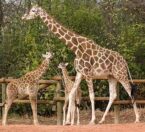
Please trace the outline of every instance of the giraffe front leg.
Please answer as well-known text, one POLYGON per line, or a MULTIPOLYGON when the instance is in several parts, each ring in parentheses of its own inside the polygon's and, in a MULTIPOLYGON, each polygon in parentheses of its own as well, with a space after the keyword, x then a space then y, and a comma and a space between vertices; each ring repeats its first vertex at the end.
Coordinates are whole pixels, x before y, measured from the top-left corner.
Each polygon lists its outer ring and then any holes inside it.
POLYGON ((89 91, 90 101, 91 101, 92 113, 92 118, 89 124, 92 125, 96 124, 95 123, 96 118, 95 115, 95 110, 94 97, 95 97, 94 94, 93 83, 92 79, 86 79, 89 91))
POLYGON ((74 96, 78 87, 79 87, 82 77, 82 74, 78 72, 77 73, 73 87, 69 95, 69 102, 67 116, 66 125, 70 125, 70 119, 71 109, 73 105, 74 100, 75 102, 75 97, 74 96))
POLYGON ((66 110, 68 102, 68 98, 65 98, 65 100, 63 108, 63 125, 65 125, 66 117, 66 110))
POLYGON ((33 115, 33 119, 34 125, 39 125, 37 114, 37 95, 35 96, 29 96, 31 104, 32 111, 33 115))
POLYGON ((110 109, 111 106, 113 102, 116 98, 117 97, 116 88, 117 84, 117 80, 113 78, 111 78, 107 81, 109 81, 109 94, 110 92, 109 102, 106 109, 104 114, 102 118, 99 122, 99 124, 102 124, 105 120, 105 118, 107 114, 110 109))
POLYGON ((77 125, 80 125, 80 109, 81 99, 82 93, 79 89, 76 94, 76 98, 77 96, 76 100, 76 104, 77 118, 77 125))

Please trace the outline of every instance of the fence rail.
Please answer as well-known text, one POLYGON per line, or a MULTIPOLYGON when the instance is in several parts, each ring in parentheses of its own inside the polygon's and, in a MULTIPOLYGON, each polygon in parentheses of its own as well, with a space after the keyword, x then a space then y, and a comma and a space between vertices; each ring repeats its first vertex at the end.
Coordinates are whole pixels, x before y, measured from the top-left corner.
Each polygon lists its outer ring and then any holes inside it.
MULTIPOLYGON (((56 86, 56 94, 53 100, 38 100, 38 103, 43 104, 49 104, 56 105, 57 111, 57 124, 62 124, 62 112, 63 102, 65 98, 61 96, 61 91, 60 93, 61 87, 60 81, 62 80, 61 76, 55 76, 50 79, 52 80, 40 80, 39 83, 39 89, 42 89, 48 87, 50 85, 55 84, 56 86)), ((131 104, 131 100, 120 100, 119 97, 119 90, 117 90, 118 95, 116 100, 115 100, 113 104, 114 104, 114 114, 115 118, 114 119, 114 123, 119 123, 119 118, 120 106, 121 104, 125 105, 127 104, 131 104)), ((7 83, 11 82, 12 81, 16 79, 10 79, 2 78, 1 77, 0 82, 2 86, 2 103, 1 101, 0 106, 2 109, 2 114, 3 116, 4 109, 4 105, 6 97, 6 89, 7 83)), ((95 97, 95 101, 108 101, 109 99, 109 97, 95 97)), ((28 100, 18 100, 18 99, 13 102, 15 103, 22 103, 26 104, 31 102, 28 100)), ((133 82, 138 84, 143 83, 145 83, 145 79, 134 79, 133 82)), ((145 104, 145 100, 136 100, 137 104, 145 104)), ((105 80, 108 78, 92 78, 95 80, 105 80)), ((82 100, 88 101, 89 99, 89 97, 82 97, 82 100)), ((74 76, 70 76, 70 77, 73 81, 75 78, 74 76)))

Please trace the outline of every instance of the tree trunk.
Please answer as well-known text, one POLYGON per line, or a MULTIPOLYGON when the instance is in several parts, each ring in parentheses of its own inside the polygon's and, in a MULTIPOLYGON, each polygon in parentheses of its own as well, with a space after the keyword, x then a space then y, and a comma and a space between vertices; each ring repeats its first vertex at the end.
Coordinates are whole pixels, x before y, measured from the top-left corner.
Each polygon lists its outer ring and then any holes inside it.
POLYGON ((3 8, 2 4, 2 0, 0 0, 0 45, 2 42, 2 31, 3 19, 3 9, 1 8, 3 8))

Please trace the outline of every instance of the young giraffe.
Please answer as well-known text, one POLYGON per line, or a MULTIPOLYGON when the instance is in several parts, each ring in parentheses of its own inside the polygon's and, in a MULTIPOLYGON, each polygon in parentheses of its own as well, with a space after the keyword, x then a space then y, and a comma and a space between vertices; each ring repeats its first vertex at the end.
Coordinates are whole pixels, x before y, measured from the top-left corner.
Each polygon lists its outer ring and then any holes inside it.
POLYGON ((7 98, 5 106, 5 110, 2 123, 4 125, 6 125, 7 121, 7 118, 8 112, 10 108, 12 103, 16 98, 20 98, 21 99, 27 97, 28 95, 31 103, 31 106, 33 114, 34 121, 34 125, 36 125, 38 124, 37 111, 37 94, 39 86, 38 82, 39 80, 46 71, 48 68, 49 63, 51 58, 52 58, 52 53, 48 52, 46 52, 46 54, 41 55, 45 58, 40 66, 35 70, 27 73, 23 76, 9 83, 6 90, 7 98))
POLYGON ((58 23, 49 15, 48 15, 46 11, 40 7, 36 5, 30 9, 30 10, 28 14, 23 14, 25 15, 21 18, 27 20, 33 19, 36 17, 40 17, 50 30, 55 35, 62 41, 73 51, 76 56, 74 63, 75 68, 77 72, 74 85, 69 96, 69 103, 66 124, 70 124, 70 118, 71 108, 74 103, 75 99, 74 95, 79 86, 82 79, 82 76, 84 76, 88 86, 92 109, 92 118, 90 122, 90 124, 95 124, 95 111, 94 100, 93 79, 95 77, 107 77, 108 79, 110 96, 108 105, 102 118, 99 123, 103 123, 108 112, 112 104, 116 97, 116 88, 117 82, 120 82, 123 86, 134 103, 133 102, 133 106, 136 118, 135 122, 139 122, 139 115, 135 101, 133 101, 133 95, 131 95, 133 89, 132 88, 129 82, 128 77, 128 67, 126 62, 120 54, 116 52, 102 47, 96 44, 94 41, 76 34, 67 29, 58 23))
MULTIPOLYGON (((74 81, 72 81, 69 77, 66 67, 68 64, 69 63, 61 63, 58 65, 58 69, 59 67, 62 71, 64 83, 65 87, 64 85, 65 91, 65 100, 63 108, 63 125, 65 125, 66 115, 66 111, 69 99, 69 95, 71 91, 71 90, 73 87, 74 81)), ((78 89, 77 90, 75 94, 75 102, 77 103, 73 105, 74 107, 74 108, 71 109, 73 109, 73 113, 71 113, 71 118, 72 116, 71 123, 73 126, 74 122, 74 117, 75 111, 75 106, 76 104, 77 109, 77 125, 81 124, 80 123, 79 116, 79 108, 81 97, 81 92, 80 88, 78 89)))

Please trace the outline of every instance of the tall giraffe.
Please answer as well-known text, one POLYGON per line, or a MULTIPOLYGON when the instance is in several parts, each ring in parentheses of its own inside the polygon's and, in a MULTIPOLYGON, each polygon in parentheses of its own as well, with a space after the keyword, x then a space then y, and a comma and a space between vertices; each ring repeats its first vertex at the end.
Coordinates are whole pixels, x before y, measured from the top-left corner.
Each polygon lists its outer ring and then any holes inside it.
POLYGON ((17 98, 21 99, 27 97, 28 95, 31 103, 31 106, 33 114, 34 124, 35 125, 40 124, 38 123, 37 112, 37 94, 39 86, 38 82, 39 80, 46 71, 48 68, 49 63, 51 58, 52 58, 52 53, 48 52, 46 52, 46 54, 41 55, 45 58, 40 66, 35 70, 27 73, 23 76, 17 79, 16 79, 8 84, 6 91, 7 96, 7 100, 6 101, 4 114, 2 122, 3 125, 6 125, 7 121, 7 117, 9 109, 10 109, 11 105, 16 98, 17 98))
MULTIPOLYGON (((71 90, 73 87, 74 81, 72 81, 69 77, 68 72, 66 68, 66 65, 67 67, 68 63, 61 63, 58 65, 58 69, 59 67, 62 71, 64 83, 65 87, 64 85, 65 91, 65 100, 63 108, 63 125, 65 125, 66 116, 65 112, 66 114, 66 110, 69 100, 69 95, 71 91, 71 90)), ((76 104, 77 109, 77 125, 81 124, 80 123, 79 116, 79 107, 81 99, 81 92, 80 88, 78 89, 77 90, 75 94, 75 102, 77 103, 73 105, 74 107, 74 108, 71 109, 73 109, 71 115, 72 119, 71 117, 71 123, 73 126, 74 122, 74 118, 75 110, 75 106, 76 104)))
POLYGON ((87 38, 74 33, 69 30, 61 25, 57 22, 49 15, 48 15, 46 11, 40 7, 36 5, 30 9, 30 10, 28 14, 23 14, 25 15, 21 18, 27 20, 33 19, 37 17, 40 17, 54 35, 55 35, 69 47, 69 49, 73 51, 76 56, 75 60, 74 61, 74 65, 77 73, 76 76, 74 85, 69 96, 69 103, 67 117, 66 124, 70 124, 70 118, 71 108, 74 103, 75 99, 74 97, 75 93, 78 88, 83 76, 84 76, 86 81, 88 85, 90 99, 91 101, 92 113, 92 117, 90 123, 91 124, 95 124, 95 118, 96 120, 95 113, 94 97, 93 82, 93 78, 96 77, 106 77, 108 78, 109 86, 109 90, 110 96, 108 105, 102 118, 99 123, 103 123, 108 112, 112 104, 116 97, 116 88, 117 82, 120 82, 123 86, 132 100, 133 104, 133 106, 136 118, 135 122, 139 122, 139 115, 135 100, 134 102, 133 99, 133 95, 131 95, 133 89, 130 84, 128 78, 128 67, 126 62, 122 56, 118 53, 114 51, 104 48, 96 44, 94 41, 87 38))

